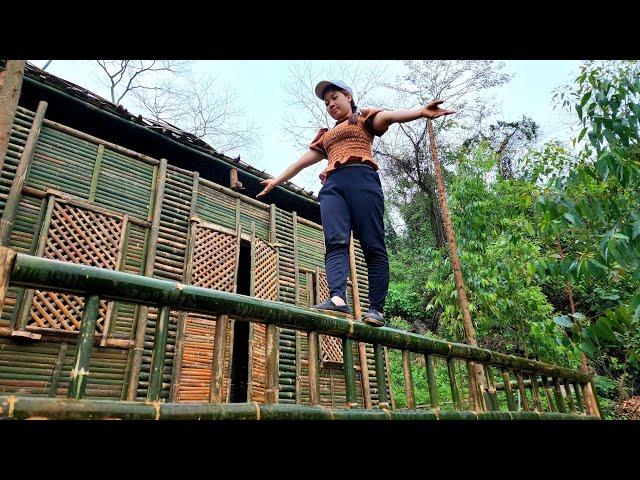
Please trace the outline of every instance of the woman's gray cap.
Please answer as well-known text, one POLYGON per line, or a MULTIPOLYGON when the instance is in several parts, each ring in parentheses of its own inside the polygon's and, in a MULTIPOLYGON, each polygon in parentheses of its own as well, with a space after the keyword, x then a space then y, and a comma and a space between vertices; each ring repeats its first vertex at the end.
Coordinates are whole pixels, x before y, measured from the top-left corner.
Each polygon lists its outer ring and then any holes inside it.
POLYGON ((344 82, 340 80, 333 80, 329 81, 327 80, 323 80, 318 83, 315 88, 315 93, 319 99, 324 99, 324 94, 327 88, 331 86, 334 86, 342 90, 346 91, 353 96, 352 89, 344 82))

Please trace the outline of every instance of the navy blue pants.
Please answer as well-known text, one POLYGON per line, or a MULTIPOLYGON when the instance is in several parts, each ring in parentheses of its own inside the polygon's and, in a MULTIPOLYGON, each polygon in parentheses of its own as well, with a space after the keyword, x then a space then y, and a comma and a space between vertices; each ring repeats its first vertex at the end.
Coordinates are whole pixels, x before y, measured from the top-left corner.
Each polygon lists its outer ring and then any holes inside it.
POLYGON ((378 173, 369 167, 360 165, 342 167, 330 173, 319 193, 319 198, 326 252, 325 257, 326 272, 331 296, 339 296, 346 301, 346 287, 349 270, 349 247, 351 230, 361 244, 368 270, 370 308, 383 312, 389 281, 389 263, 384 238, 384 197, 378 173))

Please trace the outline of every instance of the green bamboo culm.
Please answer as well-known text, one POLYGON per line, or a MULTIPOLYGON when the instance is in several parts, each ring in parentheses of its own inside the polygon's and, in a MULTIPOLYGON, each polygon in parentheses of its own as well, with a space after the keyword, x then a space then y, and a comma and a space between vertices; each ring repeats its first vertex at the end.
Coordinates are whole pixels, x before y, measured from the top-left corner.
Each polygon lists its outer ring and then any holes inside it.
POLYGON ((376 372, 376 377, 378 392, 378 398, 381 409, 388 407, 389 403, 386 384, 385 371, 383 347, 379 344, 374 344, 374 353, 376 372))
POLYGON ((82 399, 84 395, 89 374, 89 367, 92 351, 97 319, 99 314, 100 300, 97 295, 91 295, 85 299, 83 315, 80 327, 80 331, 74 361, 74 367, 71 372, 70 381, 68 391, 68 398, 75 399, 82 399))
POLYGON ((427 373, 427 378, 429 393, 430 400, 430 404, 433 409, 438 408, 439 404, 438 394, 436 381, 435 376, 435 371, 434 366, 433 355, 427 354, 429 355, 425 355, 425 361, 427 373))
POLYGON ((346 407, 351 408, 357 406, 356 391, 354 366, 353 349, 353 340, 345 338, 342 339, 343 347, 344 373, 345 377, 346 393, 346 407))
POLYGON ((168 328, 170 309, 167 305, 159 308, 156 325, 151 366, 151 371, 147 396, 147 400, 152 401, 158 401, 162 388, 162 379, 165 353, 166 349, 168 333, 168 328))

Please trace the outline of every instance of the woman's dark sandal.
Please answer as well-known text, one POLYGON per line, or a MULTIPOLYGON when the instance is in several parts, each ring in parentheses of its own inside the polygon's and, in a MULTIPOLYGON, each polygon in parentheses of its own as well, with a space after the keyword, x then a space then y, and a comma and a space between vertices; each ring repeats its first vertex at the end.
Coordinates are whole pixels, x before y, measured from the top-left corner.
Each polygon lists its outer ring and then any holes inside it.
POLYGON ((320 310, 338 312, 347 314, 351 314, 352 312, 348 305, 339 306, 333 303, 331 299, 329 299, 324 302, 314 305, 313 308, 320 310))
POLYGON ((384 319, 383 314, 375 310, 369 310, 367 314, 363 317, 363 322, 371 326, 376 327, 380 327, 384 326, 384 319))

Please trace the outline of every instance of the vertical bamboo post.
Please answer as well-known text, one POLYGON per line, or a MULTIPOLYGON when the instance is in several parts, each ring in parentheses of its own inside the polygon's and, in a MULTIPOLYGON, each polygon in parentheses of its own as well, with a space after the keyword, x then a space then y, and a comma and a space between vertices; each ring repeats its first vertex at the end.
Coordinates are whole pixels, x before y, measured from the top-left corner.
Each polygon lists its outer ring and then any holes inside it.
POLYGON ((20 97, 26 63, 26 60, 7 60, 3 76, 3 80, 0 84, 0 172, 2 171, 9 142, 13 123, 20 97))
POLYGON ((105 145, 101 143, 98 147, 97 153, 91 180, 90 191, 88 199, 88 203, 94 203, 97 191, 98 183, 102 160, 104 153, 105 145))
POLYGON ((487 379, 487 389, 486 393, 487 397, 487 404, 493 412, 499 410, 495 385, 492 368, 488 365, 484 367, 484 368, 487 379))
POLYGON ((83 313, 74 361, 74 367, 71 372, 67 398, 74 399, 81 399, 84 395, 89 374, 89 368, 92 351, 97 319, 99 314, 100 300, 97 295, 89 295, 85 300, 83 313))
POLYGON ((10 237, 21 196, 21 192, 27 175, 28 170, 33 158, 37 141, 40 133, 47 106, 47 102, 41 101, 38 105, 34 118, 33 123, 30 130, 11 186, 0 222, 0 246, 7 246, 10 237))
POLYGON ((530 411, 530 409, 525 387, 523 379, 523 375, 521 371, 517 371, 517 375, 518 385, 520 395, 523 409, 526 411, 530 411))
MULTIPOLYGON (((162 206, 163 201, 167 167, 167 159, 161 159, 154 187, 155 193, 153 199, 153 208, 151 218, 152 223, 148 241, 144 264, 144 276, 150 277, 153 276, 162 206)), ((144 337, 147 324, 149 306, 141 306, 138 311, 138 317, 136 326, 135 343, 132 355, 133 355, 131 372, 127 389, 127 400, 135 400, 136 396, 144 348, 144 337)))
MULTIPOLYGON (((446 191, 439 156, 437 151, 432 121, 427 118, 427 125, 431 151, 439 195, 438 196, 450 252, 454 273, 454 278, 460 304, 467 341, 471 346, 477 347, 477 342, 475 336, 475 332, 468 305, 464 281, 458 255, 455 234, 452 226, 451 217, 446 196, 446 191)), ((474 363, 476 372, 476 383, 482 393, 484 389, 482 366, 474 363)), ((481 395, 479 398, 474 398, 474 404, 482 409, 483 399, 481 395)), ((473 389, 471 389, 471 394, 476 395, 473 389)))
POLYGON ((0 311, 2 310, 11 278, 11 274, 15 260, 16 252, 9 248, 0 246, 0 311))
POLYGON ((318 334, 314 331, 309 331, 307 334, 308 356, 309 391, 311 405, 320 405, 319 375, 318 354, 318 334))
MULTIPOLYGON (((349 253, 350 269, 353 293, 354 313, 354 321, 361 321, 362 317, 362 311, 359 293, 358 279, 355 256, 355 245, 352 231, 350 240, 349 253)), ((371 390, 369 378, 369 372, 367 360, 366 345, 364 342, 358 342, 358 353, 361 375, 361 379, 363 395, 364 405, 366 409, 372 408, 371 395, 371 390)), ((319 299, 321 302, 323 299, 319 299)))
POLYGON ((297 213, 294 211, 292 214, 293 243, 294 267, 294 281, 295 301, 295 305, 299 305, 299 282, 300 284, 299 275, 298 243, 297 228, 298 221, 297 220, 297 213))
POLYGON ((278 404, 279 390, 279 380, 278 369, 279 359, 278 336, 278 327, 272 324, 266 325, 266 354, 267 358, 266 365, 266 389, 265 391, 267 404, 268 403, 278 404))
POLYGON ((438 392, 437 388, 433 358, 432 354, 426 354, 425 357, 425 362, 426 366, 428 387, 430 400, 430 404, 433 409, 437 409, 439 406, 438 392))
POLYGON ((455 362, 454 358, 447 358, 447 366, 451 392, 452 394, 452 398, 455 410, 461 410, 460 400, 459 393, 455 376, 455 362))
POLYGON ((414 409, 415 405, 414 388, 412 375, 410 353, 408 350, 403 350, 402 353, 403 364, 403 368, 407 401, 407 408, 414 409))
POLYGON ((378 393, 379 408, 389 408, 389 403, 386 385, 385 364, 384 360, 383 347, 379 344, 374 344, 374 353, 376 372, 376 377, 378 393))
POLYGON ((60 345, 53 372, 51 384, 49 390, 48 396, 52 398, 56 396, 58 387, 63 364, 68 346, 67 342, 62 342, 60 345))
POLYGON ((354 408, 358 406, 356 396, 355 373, 354 369, 353 346, 353 340, 346 338, 342 338, 343 350, 343 357, 344 363, 343 363, 345 379, 346 399, 346 408, 354 408))
POLYGON ((212 365, 210 392, 210 402, 216 404, 222 403, 224 375, 225 343, 229 322, 228 315, 219 315, 215 323, 214 339, 212 365))
POLYGON ((532 372, 530 376, 533 395, 534 401, 534 408, 538 413, 543 411, 540 394, 539 389, 538 380, 538 376, 536 372, 532 372))
POLYGON ((501 370, 507 402, 509 411, 516 411, 516 407, 512 390, 511 383, 508 371, 505 369, 501 370))
POLYGON ((559 378, 554 376, 553 380, 555 397, 558 410, 561 413, 566 413, 566 409, 560 386, 559 378))
POLYGON ((576 397, 576 405, 579 412, 584 412, 584 408, 581 396, 580 388, 577 382, 573 382, 572 384, 574 393, 576 397))
POLYGON ((544 392, 551 412, 557 412, 557 409, 554 402, 551 394, 549 391, 548 377, 544 374, 542 374, 541 377, 544 392))
POLYGON ((569 381, 568 379, 564 379, 563 382, 565 392, 568 406, 569 408, 569 413, 574 414, 576 410, 575 409, 574 403, 572 397, 569 381))
POLYGON ((163 377, 164 363, 168 334, 170 307, 162 305, 159 309, 156 325, 154 338, 148 391, 147 392, 147 401, 159 401, 163 385, 163 377))

